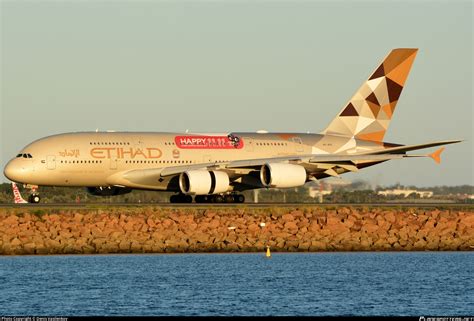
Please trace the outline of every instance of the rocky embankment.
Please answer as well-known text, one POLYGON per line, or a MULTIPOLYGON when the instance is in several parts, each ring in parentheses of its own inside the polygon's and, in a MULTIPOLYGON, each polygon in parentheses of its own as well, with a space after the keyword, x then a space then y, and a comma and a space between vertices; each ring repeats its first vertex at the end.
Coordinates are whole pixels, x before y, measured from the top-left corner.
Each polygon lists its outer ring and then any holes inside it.
POLYGON ((389 208, 353 208, 341 207, 329 208, 308 206, 297 208, 219 208, 199 209, 185 208, 181 209, 165 208, 57 209, 36 209, 22 208, 0 209, 0 255, 14 254, 139 253, 204 252, 242 252, 263 251, 267 245, 274 251, 381 251, 442 250, 474 250, 474 211, 472 207, 455 209, 389 208))

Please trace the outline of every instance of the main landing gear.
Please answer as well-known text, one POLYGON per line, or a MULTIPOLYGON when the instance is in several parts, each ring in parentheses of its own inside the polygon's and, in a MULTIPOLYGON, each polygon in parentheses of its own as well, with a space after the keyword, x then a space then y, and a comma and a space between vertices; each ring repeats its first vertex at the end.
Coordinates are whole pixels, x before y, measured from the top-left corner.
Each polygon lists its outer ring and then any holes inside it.
POLYGON ((192 200, 192 196, 183 194, 178 194, 176 195, 172 195, 170 198, 170 203, 192 203, 193 199, 192 200))
MULTIPOLYGON (((240 194, 217 194, 213 195, 196 195, 194 199, 195 203, 244 203, 245 199, 244 195, 240 194)), ((192 198, 190 195, 178 194, 170 196, 170 203, 192 203, 192 198)))

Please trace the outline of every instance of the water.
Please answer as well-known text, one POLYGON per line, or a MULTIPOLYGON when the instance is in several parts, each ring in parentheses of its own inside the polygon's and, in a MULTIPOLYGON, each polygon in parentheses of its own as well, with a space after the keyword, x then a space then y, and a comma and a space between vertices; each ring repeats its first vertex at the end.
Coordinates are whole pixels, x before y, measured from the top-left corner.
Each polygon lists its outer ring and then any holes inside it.
POLYGON ((259 315, 470 315, 474 315, 474 283, 473 278, 474 252, 431 252, 385 253, 332 253, 292 254, 274 253, 272 259, 266 259, 263 254, 197 254, 151 255, 35 256, 0 257, 0 315, 259 315))

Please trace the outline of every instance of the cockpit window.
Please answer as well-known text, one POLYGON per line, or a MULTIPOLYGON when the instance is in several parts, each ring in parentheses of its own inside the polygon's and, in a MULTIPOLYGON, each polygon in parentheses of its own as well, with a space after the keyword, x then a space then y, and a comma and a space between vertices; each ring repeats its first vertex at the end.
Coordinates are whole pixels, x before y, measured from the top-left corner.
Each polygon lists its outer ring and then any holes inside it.
POLYGON ((16 158, 22 158, 20 157, 25 158, 33 158, 31 154, 27 153, 29 154, 17 154, 16 158))

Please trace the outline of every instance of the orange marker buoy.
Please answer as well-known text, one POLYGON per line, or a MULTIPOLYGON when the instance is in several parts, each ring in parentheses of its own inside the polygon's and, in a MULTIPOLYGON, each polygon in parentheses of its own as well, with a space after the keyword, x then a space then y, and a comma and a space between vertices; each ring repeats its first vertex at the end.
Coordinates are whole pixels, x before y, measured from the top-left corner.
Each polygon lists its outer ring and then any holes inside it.
POLYGON ((267 258, 270 258, 271 256, 270 248, 271 247, 267 246, 266 255, 267 258))

